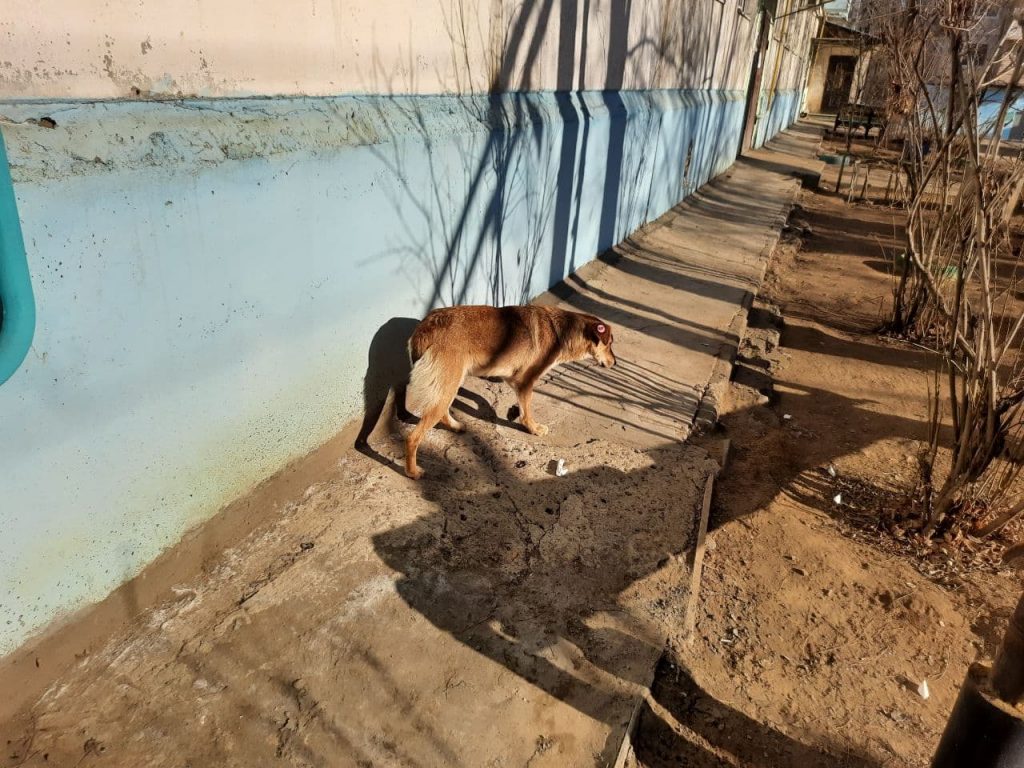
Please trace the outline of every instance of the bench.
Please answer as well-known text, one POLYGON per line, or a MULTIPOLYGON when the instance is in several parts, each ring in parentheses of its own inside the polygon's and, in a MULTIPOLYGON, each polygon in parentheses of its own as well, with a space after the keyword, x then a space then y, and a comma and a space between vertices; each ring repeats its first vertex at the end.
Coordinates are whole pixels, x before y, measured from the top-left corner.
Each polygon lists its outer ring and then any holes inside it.
POLYGON ((837 132, 842 124, 848 132, 863 126, 865 139, 868 137, 872 128, 877 128, 880 135, 884 126, 881 114, 875 107, 859 104, 848 104, 841 107, 836 116, 832 132, 837 132))

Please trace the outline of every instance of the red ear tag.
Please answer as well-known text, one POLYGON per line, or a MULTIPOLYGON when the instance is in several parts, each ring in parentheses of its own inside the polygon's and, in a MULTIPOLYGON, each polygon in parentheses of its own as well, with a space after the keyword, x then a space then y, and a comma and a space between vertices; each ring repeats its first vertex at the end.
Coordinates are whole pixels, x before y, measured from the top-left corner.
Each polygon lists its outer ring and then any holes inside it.
POLYGON ((606 332, 606 326, 602 324, 598 324, 597 327, 597 333, 602 334, 606 332))

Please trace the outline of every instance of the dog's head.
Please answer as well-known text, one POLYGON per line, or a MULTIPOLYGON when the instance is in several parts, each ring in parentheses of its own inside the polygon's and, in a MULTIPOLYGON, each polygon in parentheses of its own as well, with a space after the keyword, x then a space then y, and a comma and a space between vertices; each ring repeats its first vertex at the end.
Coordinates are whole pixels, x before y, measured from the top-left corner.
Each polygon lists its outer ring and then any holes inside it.
POLYGON ((608 368, 615 365, 616 359, 612 350, 613 336, 611 327, 606 323, 598 319, 594 318, 587 321, 586 333, 589 355, 602 366, 608 368))

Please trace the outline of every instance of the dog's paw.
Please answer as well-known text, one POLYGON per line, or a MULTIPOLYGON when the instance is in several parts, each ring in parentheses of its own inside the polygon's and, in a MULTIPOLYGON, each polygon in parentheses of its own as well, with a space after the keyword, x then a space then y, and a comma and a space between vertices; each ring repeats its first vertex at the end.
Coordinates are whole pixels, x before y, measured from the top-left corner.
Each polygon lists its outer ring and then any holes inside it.
POLYGON ((531 434, 536 435, 534 436, 542 437, 548 434, 549 430, 548 426, 541 424, 534 424, 530 429, 531 434))
POLYGON ((418 466, 411 469, 407 468, 406 471, 407 476, 414 480, 418 480, 422 478, 425 472, 418 466))

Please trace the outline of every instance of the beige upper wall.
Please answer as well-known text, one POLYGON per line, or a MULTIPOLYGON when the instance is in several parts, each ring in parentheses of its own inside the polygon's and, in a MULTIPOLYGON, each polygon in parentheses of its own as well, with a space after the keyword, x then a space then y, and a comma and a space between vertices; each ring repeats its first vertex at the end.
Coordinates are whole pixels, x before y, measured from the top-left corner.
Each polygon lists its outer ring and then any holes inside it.
POLYGON ((796 90, 803 87, 805 75, 810 65, 811 43, 820 25, 820 14, 810 11, 798 11, 800 0, 780 0, 779 5, 779 16, 773 24, 771 32, 771 43, 767 57, 763 86, 769 90, 796 90))
POLYGON ((0 98, 116 98, 142 95, 163 96, 327 95, 349 93, 433 93, 488 92, 494 85, 503 90, 549 90, 623 88, 745 88, 757 20, 737 9, 737 0, 351 0, 108 0, 8 0, 0 5, 0 98))

